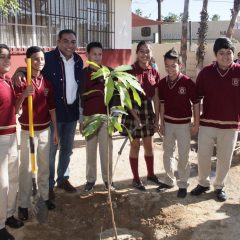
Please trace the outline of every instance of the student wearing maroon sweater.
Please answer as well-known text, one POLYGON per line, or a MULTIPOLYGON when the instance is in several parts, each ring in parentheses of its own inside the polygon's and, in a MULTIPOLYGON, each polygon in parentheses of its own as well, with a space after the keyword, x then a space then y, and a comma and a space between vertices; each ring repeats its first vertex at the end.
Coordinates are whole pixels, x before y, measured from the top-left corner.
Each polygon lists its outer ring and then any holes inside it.
MULTIPOLYGON (((106 189, 108 189, 108 180, 107 171, 108 167, 107 163, 109 157, 110 168, 110 180, 112 176, 112 151, 113 147, 112 142, 112 137, 108 133, 107 124, 103 123, 97 132, 86 138, 86 179, 87 181, 84 188, 84 192, 88 192, 92 191, 96 181, 96 175, 97 147, 99 144, 100 163, 101 161, 102 178, 106 189), (109 146, 106 144, 109 143, 109 146)), ((82 83, 81 90, 85 93, 90 91, 94 91, 93 92, 81 98, 81 102, 83 110, 83 117, 89 117, 95 114, 107 114, 107 110, 104 101, 104 79, 100 77, 94 80, 91 80, 91 74, 96 70, 93 66, 89 66, 84 68, 82 72, 82 83)), ((87 47, 87 54, 88 60, 94 62, 100 66, 102 62, 102 47, 101 43, 97 42, 90 42, 87 47)), ((114 186, 112 182, 111 186, 111 190, 114 190, 114 186)), ((83 126, 80 124, 80 128, 83 126)))
POLYGON ((9 226, 13 228, 19 228, 23 226, 23 222, 15 218, 14 215, 16 208, 16 201, 18 186, 18 155, 17 148, 16 125, 16 117, 15 115, 18 110, 19 106, 16 102, 14 89, 12 84, 12 80, 5 74, 10 70, 10 51, 8 47, 4 44, 0 44, 0 117, 0 185, 0 240, 14 240, 15 238, 9 233, 5 227, 5 225, 9 226))
POLYGON ((177 182, 179 189, 177 196, 183 199, 187 194, 188 180, 190 172, 189 158, 189 154, 191 137, 191 133, 195 135, 198 131, 199 125, 199 101, 195 84, 188 76, 184 75, 180 72, 181 64, 180 57, 177 51, 173 48, 167 52, 164 56, 165 69, 168 75, 160 81, 159 87, 160 109, 161 123, 160 132, 164 135, 163 144, 163 151, 164 149, 163 159, 164 167, 166 174, 164 182, 156 190, 160 192, 173 187, 175 181, 174 170, 174 156, 175 144, 177 141, 178 149, 178 174, 179 178, 177 182), (192 114, 192 107, 194 119, 193 125, 191 128, 190 126, 192 114))
POLYGON ((198 139, 198 177, 199 184, 191 192, 192 195, 199 195, 210 189, 211 158, 215 142, 216 142, 217 154, 216 176, 214 183, 214 187, 217 200, 221 201, 225 201, 227 197, 223 188, 231 163, 234 148, 236 144, 238 132, 240 125, 240 65, 233 62, 234 52, 234 48, 232 42, 227 38, 219 38, 215 41, 213 49, 216 57, 216 63, 209 65, 202 69, 197 78, 197 89, 200 97, 203 101, 203 110, 200 119, 200 127, 198 139))
MULTIPOLYGON (((152 68, 150 64, 150 60, 152 56, 152 51, 150 46, 151 45, 144 41, 141 41, 137 46, 136 52, 137 58, 136 62, 132 66, 131 74, 135 75, 142 87, 146 95, 140 94, 141 100, 141 108, 135 103, 133 103, 133 109, 129 111, 129 114, 123 117, 122 123, 131 131, 133 139, 131 145, 129 157, 131 168, 133 174, 133 178, 132 185, 137 189, 143 191, 146 189, 139 177, 138 168, 138 161, 140 146, 140 139, 142 138, 144 150, 144 157, 146 162, 147 168, 147 180, 152 182, 156 184, 160 183, 158 178, 154 173, 154 161, 152 141, 152 137, 154 134, 154 132, 158 130, 159 118, 159 106, 158 89, 158 85, 160 78, 159 74, 156 69, 152 68), (153 110, 152 101, 154 105, 154 109, 153 110)), ((123 131, 123 135, 127 135, 127 132, 123 131)))
MULTIPOLYGON (((58 137, 56 125, 56 119, 54 98, 50 82, 44 79, 41 73, 45 63, 44 54, 41 48, 33 46, 27 49, 26 56, 27 58, 31 58, 32 64, 32 86, 28 91, 33 96, 33 113, 34 135, 34 140, 36 157, 38 169, 38 173, 37 177, 38 187, 41 196, 46 203, 49 210, 54 209, 55 207, 54 203, 49 200, 49 150, 50 146, 49 135, 49 129, 50 121, 52 121, 54 129, 54 143, 58 144, 58 137)), ((32 184, 31 163, 29 155, 29 137, 28 102, 24 95, 23 97, 19 97, 19 100, 22 104, 22 112, 19 118, 19 122, 21 126, 21 138, 19 180, 19 204, 18 213, 21 220, 28 220, 28 209, 30 206, 30 199, 32 188, 32 184)), ((15 87, 16 93, 19 96, 26 88, 26 81, 21 83, 21 87, 15 87)))

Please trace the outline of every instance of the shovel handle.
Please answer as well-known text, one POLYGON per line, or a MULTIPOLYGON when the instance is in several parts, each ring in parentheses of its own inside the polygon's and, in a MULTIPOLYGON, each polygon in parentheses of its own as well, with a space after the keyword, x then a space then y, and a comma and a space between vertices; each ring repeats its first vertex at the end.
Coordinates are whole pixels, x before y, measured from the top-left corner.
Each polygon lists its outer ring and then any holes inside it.
MULTIPOLYGON (((31 162, 32 174, 36 174, 36 162, 35 157, 34 140, 34 136, 33 119, 33 110, 32 95, 28 96, 28 100, 29 124, 29 132, 30 148, 31 162)), ((31 66, 31 58, 27 58, 27 82, 28 86, 32 85, 32 81, 31 66)))

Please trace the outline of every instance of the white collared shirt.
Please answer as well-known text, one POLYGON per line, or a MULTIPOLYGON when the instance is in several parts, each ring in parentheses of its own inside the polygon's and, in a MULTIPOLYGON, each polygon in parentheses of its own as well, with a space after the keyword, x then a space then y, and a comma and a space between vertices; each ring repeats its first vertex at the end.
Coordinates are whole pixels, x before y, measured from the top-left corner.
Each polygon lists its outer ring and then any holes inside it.
POLYGON ((60 56, 61 56, 64 63, 66 83, 66 94, 67 104, 72 104, 76 99, 77 94, 78 86, 77 82, 75 81, 74 64, 75 66, 74 56, 73 56, 69 59, 68 60, 64 57, 62 53, 60 51, 60 56))

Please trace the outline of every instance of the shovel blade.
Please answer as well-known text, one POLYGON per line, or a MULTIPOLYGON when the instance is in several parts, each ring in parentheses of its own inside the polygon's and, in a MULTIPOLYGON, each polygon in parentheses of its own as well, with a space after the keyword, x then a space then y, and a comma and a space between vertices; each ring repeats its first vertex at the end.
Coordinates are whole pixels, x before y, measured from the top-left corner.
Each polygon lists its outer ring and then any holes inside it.
POLYGON ((33 215, 34 215, 39 223, 45 223, 48 219, 48 209, 46 204, 42 197, 37 194, 34 198, 33 196, 32 207, 33 215))

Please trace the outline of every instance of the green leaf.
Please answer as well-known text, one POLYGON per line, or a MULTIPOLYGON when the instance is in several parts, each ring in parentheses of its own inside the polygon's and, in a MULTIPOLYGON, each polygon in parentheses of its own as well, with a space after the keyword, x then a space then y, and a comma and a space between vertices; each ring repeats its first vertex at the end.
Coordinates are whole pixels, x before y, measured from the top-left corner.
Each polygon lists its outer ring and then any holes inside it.
POLYGON ((87 137, 88 136, 92 135, 101 125, 104 121, 107 121, 107 115, 103 114, 97 114, 93 115, 89 117, 85 118, 84 123, 83 122, 84 126, 83 135, 87 137))
POLYGON ((114 106, 111 108, 111 112, 112 114, 115 113, 121 114, 128 115, 128 114, 124 108, 125 107, 119 106, 114 106))
POLYGON ((104 101, 106 106, 108 106, 110 101, 112 98, 114 90, 114 82, 112 78, 113 77, 107 77, 105 82, 104 95, 104 101))
POLYGON ((91 80, 97 79, 98 78, 102 76, 103 76, 102 70, 100 69, 99 69, 95 72, 91 73, 91 80))
POLYGON ((123 83, 115 81, 116 82, 114 82, 117 89, 119 91, 121 103, 122 107, 126 106, 127 107, 130 109, 132 109, 132 104, 130 96, 127 90, 123 84, 123 83))
POLYGON ((137 80, 136 77, 133 76, 133 75, 126 73, 123 72, 122 74, 123 74, 125 78, 131 86, 132 87, 133 87, 139 91, 140 92, 144 94, 145 96, 145 93, 140 84, 137 80))
POLYGON ((129 87, 130 87, 128 82, 125 77, 122 73, 123 72, 111 72, 111 75, 115 77, 121 82, 124 84, 127 89, 129 89, 129 87))
POLYGON ((97 79, 98 78, 102 76, 104 79, 104 80, 110 75, 110 71, 109 69, 105 67, 101 67, 101 68, 97 70, 98 71, 92 73, 91 76, 91 80, 97 79))
POLYGON ((123 65, 116 67, 114 70, 114 71, 119 72, 132 70, 132 66, 130 65, 123 65))
POLYGON ((90 123, 98 118, 104 118, 102 119, 106 118, 106 115, 102 114, 94 114, 94 115, 87 117, 85 117, 84 121, 83 125, 84 123, 84 126, 86 126, 90 123))
POLYGON ((131 86, 131 91, 132 89, 134 101, 136 101, 139 107, 140 105, 141 107, 141 99, 138 93, 135 88, 131 86))
POLYGON ((83 130, 83 134, 86 138, 87 137, 91 135, 97 131, 97 130, 101 125, 103 121, 104 120, 100 117, 99 117, 95 119, 86 126, 85 126, 83 130))
POLYGON ((111 123, 111 125, 112 123, 114 127, 117 131, 122 132, 122 126, 121 125, 114 117, 110 117, 109 119, 111 123))
POLYGON ((3 16, 6 17, 12 13, 14 13, 15 14, 21 10, 20 7, 18 0, 0 0, 0 11, 3 16))
POLYGON ((86 63, 95 67, 98 69, 102 68, 97 64, 94 62, 87 60, 86 63))
POLYGON ((108 134, 111 135, 112 135, 112 134, 114 131, 114 125, 111 121, 109 117, 108 126, 108 134))
POLYGON ((119 92, 121 104, 121 107, 124 107, 125 103, 124 105, 123 99, 120 94, 120 86, 119 82, 115 81, 114 82, 115 86, 118 92, 119 92))
POLYGON ((109 77, 111 72, 110 71, 107 67, 103 66, 102 68, 104 80, 106 77, 109 77))

